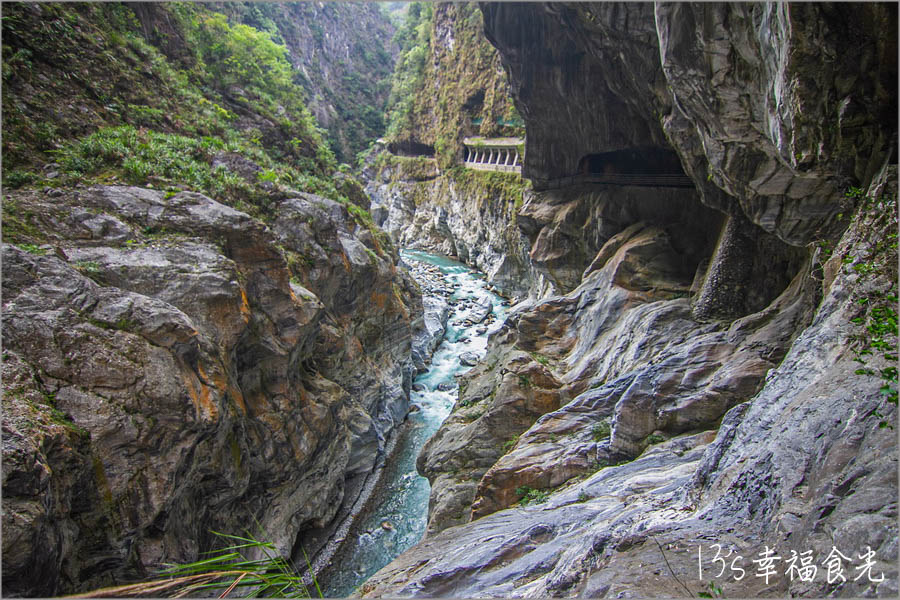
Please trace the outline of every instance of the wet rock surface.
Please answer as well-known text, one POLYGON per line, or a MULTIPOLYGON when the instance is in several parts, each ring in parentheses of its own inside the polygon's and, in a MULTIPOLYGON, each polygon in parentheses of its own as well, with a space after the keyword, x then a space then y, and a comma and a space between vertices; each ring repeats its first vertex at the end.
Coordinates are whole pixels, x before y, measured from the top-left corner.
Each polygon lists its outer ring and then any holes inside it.
POLYGON ((161 562, 192 561, 211 546, 210 531, 240 532, 256 519, 282 555, 289 556, 305 529, 328 524, 345 499, 345 480, 369 474, 393 429, 406 416, 412 372, 410 308, 419 294, 392 270, 396 257, 378 250, 340 205, 311 195, 277 201, 282 219, 272 230, 252 217, 195 193, 170 194, 139 188, 101 186, 62 192, 51 200, 36 191, 11 196, 51 237, 50 245, 33 253, 3 245, 4 411, 4 588, 11 593, 50 595, 148 576, 161 562), (309 257, 299 264, 285 251, 309 257), (292 229, 292 220, 316 225, 292 229))
POLYGON ((452 287, 446 284, 438 268, 418 261, 412 261, 408 263, 403 261, 413 279, 418 283, 422 293, 423 314, 421 327, 415 330, 412 345, 412 355, 414 363, 419 373, 426 372, 430 357, 443 339, 451 307, 448 299, 453 291, 452 287))

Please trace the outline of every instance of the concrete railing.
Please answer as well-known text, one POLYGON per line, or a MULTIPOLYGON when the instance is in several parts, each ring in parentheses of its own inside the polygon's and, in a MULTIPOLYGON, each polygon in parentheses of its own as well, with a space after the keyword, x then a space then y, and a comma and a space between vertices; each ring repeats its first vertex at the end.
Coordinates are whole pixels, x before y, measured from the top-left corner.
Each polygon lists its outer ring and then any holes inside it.
POLYGON ((466 168, 477 170, 505 172, 512 172, 521 174, 521 164, 512 165, 481 163, 467 161, 463 163, 466 168))
POLYGON ((467 168, 478 170, 521 173, 522 159, 518 149, 524 141, 518 138, 465 138, 464 143, 466 156, 463 164, 467 168))

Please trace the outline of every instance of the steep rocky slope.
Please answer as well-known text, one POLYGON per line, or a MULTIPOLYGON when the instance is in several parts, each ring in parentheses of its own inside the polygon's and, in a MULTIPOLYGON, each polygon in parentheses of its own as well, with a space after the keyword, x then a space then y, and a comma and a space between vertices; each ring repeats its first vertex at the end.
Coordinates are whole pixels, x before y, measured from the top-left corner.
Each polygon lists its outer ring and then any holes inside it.
POLYGON ((897 340, 896 7, 875 4, 855 11, 832 5, 483 4, 486 35, 499 50, 527 130, 524 174, 534 184, 514 218, 526 241, 531 270, 554 294, 520 307, 492 339, 486 359, 463 379, 454 412, 419 456, 419 470, 433 482, 428 536, 365 584, 364 595, 555 596, 666 596, 703 593, 712 579, 728 595, 897 595, 897 340), (615 171, 634 174, 672 173, 674 156, 696 189, 573 184, 573 174, 615 171), (810 551, 820 572, 812 581, 789 576, 786 562, 792 553, 810 551), (824 564, 833 546, 850 558, 852 577, 828 580, 824 564), (756 577, 760 555, 768 546, 780 556, 773 577, 756 577), (713 543, 738 562, 748 576, 720 571, 713 543), (857 568, 870 548, 876 561, 870 579, 857 568))
POLYGON ((288 51, 267 33, 197 4, 8 3, 3 5, 3 589, 7 595, 47 596, 154 577, 163 562, 193 561, 219 543, 211 531, 254 534, 301 563, 316 552, 367 487, 408 409, 412 342, 423 330, 421 296, 384 233, 372 224, 366 196, 353 177, 339 169, 295 83, 288 51))
POLYGON ((303 193, 274 199, 282 220, 273 228, 197 193, 174 194, 133 187, 90 187, 48 196, 40 191, 9 195, 4 199, 48 234, 48 245, 4 245, 3 312, 4 346, 4 587, 9 593, 50 594, 149 575, 161 561, 192 560, 210 545, 210 530, 238 532, 257 523, 285 557, 300 547, 303 529, 326 526, 343 502, 348 485, 355 494, 382 454, 386 440, 406 415, 411 372, 411 305, 421 301, 411 282, 394 267, 396 256, 350 218, 346 206, 303 193), (286 260, 293 252, 304 261, 286 260))
POLYGON ((371 210, 374 221, 388 233, 398 246, 430 250, 452 256, 485 272, 489 281, 507 295, 524 297, 534 288, 540 287, 542 279, 534 277, 527 255, 529 242, 517 226, 517 211, 521 206, 526 183, 516 174, 475 172, 456 167, 439 172, 433 158, 397 156, 383 149, 363 172, 367 191, 372 199, 371 210))
POLYGON ((397 49, 391 45, 393 26, 377 4, 354 2, 229 2, 213 4, 214 8, 231 15, 235 19, 277 35, 289 50, 291 61, 301 74, 301 84, 307 92, 307 103, 319 125, 327 131, 327 137, 340 161, 353 164, 357 153, 366 149, 370 142, 384 133, 385 123, 383 116, 389 91, 389 81, 393 66, 393 54, 397 49))

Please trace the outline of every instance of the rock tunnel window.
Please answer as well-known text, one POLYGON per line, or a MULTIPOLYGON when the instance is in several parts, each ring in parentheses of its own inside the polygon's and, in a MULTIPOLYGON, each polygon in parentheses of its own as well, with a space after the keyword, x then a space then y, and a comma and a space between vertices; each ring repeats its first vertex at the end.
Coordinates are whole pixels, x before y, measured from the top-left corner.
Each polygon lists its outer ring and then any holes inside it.
POLYGON ((414 140, 404 140, 402 141, 392 142, 387 146, 388 151, 395 155, 412 157, 419 156, 434 157, 435 153, 434 146, 418 142, 414 140))
POLYGON ((666 175, 685 176, 680 160, 675 152, 664 148, 652 147, 632 148, 603 153, 587 154, 580 159, 578 167, 579 174, 586 175, 666 175))

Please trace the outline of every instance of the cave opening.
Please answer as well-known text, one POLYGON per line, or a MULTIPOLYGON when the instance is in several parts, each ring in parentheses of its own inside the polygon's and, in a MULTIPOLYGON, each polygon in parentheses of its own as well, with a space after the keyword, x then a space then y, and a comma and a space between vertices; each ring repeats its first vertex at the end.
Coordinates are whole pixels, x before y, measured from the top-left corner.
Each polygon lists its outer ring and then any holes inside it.
POLYGON ((394 155, 410 157, 424 156, 433 158, 435 154, 435 150, 433 145, 426 144, 410 139, 390 142, 387 147, 388 151, 394 155))
POLYGON ((636 147, 601 153, 592 153, 582 156, 578 164, 578 173, 584 175, 609 175, 613 174, 642 175, 670 175, 685 176, 679 157, 673 150, 659 147, 649 146, 645 147, 636 147))

